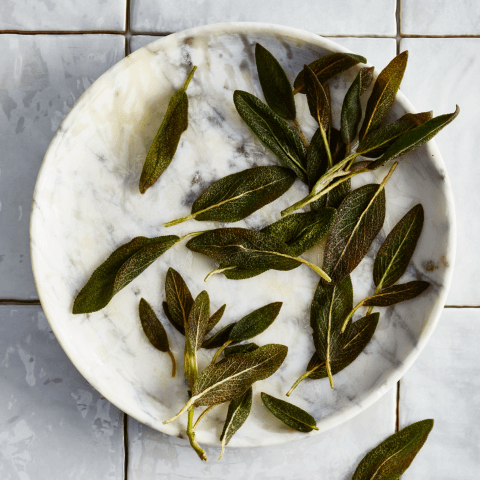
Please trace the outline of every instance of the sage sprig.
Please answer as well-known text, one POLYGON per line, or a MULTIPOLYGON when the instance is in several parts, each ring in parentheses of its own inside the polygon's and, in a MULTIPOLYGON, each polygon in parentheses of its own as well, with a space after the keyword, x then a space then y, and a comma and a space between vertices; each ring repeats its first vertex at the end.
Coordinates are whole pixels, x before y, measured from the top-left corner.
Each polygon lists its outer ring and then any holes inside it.
POLYGON ((197 67, 194 66, 187 78, 183 87, 174 93, 170 100, 165 115, 158 131, 150 147, 140 176, 139 187, 140 193, 143 194, 156 182, 170 164, 176 152, 181 135, 188 127, 188 98, 186 92, 188 86, 194 74, 197 67))

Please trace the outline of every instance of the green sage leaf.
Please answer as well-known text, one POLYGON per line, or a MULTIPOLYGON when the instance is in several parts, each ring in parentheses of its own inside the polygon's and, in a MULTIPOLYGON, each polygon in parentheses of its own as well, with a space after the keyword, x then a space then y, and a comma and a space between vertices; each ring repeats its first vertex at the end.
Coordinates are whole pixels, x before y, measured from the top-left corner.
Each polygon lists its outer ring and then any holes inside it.
POLYGON ((148 152, 141 174, 139 184, 139 189, 142 194, 156 182, 170 164, 176 152, 181 135, 188 127, 188 98, 186 92, 187 87, 197 67, 193 67, 183 88, 174 93, 169 102, 164 118, 148 152))
POLYGON ((288 120, 295 120, 296 114, 295 102, 291 85, 285 72, 274 56, 266 49, 257 42, 255 49, 255 54, 257 70, 259 79, 266 102, 271 109, 281 117, 288 120))
POLYGON ((294 171, 297 176, 306 183, 306 148, 298 132, 270 108, 253 95, 247 92, 236 90, 233 96, 235 106, 240 116, 247 125, 265 146, 275 154, 281 165, 294 171))
POLYGON ((416 247, 419 238, 422 231, 424 220, 424 211, 421 204, 417 204, 398 222, 389 234, 377 253, 374 264, 373 271, 373 276, 374 282, 378 289, 388 287, 398 281, 405 272, 416 247))
POLYGON ((363 306, 377 306, 386 307, 405 301, 413 299, 423 293, 430 285, 427 281, 412 281, 404 284, 392 285, 384 289, 363 301, 363 306))
POLYGON ((190 291, 187 285, 180 274, 177 271, 170 267, 167 272, 166 276, 165 285, 166 300, 168 307, 168 314, 170 315, 171 321, 179 327, 181 327, 180 331, 184 334, 190 312, 194 301, 190 291))
POLYGON ((318 430, 315 419, 312 416, 302 409, 288 402, 276 398, 263 392, 261 394, 262 401, 266 408, 276 417, 289 427, 298 431, 307 433, 313 430, 313 429, 318 430))
POLYGON ((359 135, 360 141, 369 133, 379 128, 393 105, 404 74, 408 58, 408 51, 404 51, 395 57, 382 71, 376 79, 372 92, 367 103, 364 120, 359 135))
POLYGON ((77 314, 95 312, 105 307, 116 293, 122 289, 138 276, 162 254, 181 240, 177 235, 150 238, 138 237, 119 247, 95 270, 88 281, 78 294, 73 305, 72 313, 77 314))
POLYGON ((244 344, 241 344, 227 347, 223 352, 225 357, 231 355, 239 354, 248 353, 252 352, 258 348, 260 347, 254 343, 248 343, 244 344))
POLYGON ((268 328, 271 325, 278 315, 283 304, 282 302, 275 302, 264 306, 250 313, 234 324, 234 326, 230 332, 228 339, 233 342, 241 342, 252 338, 258 335, 268 328))
POLYGON ((210 318, 207 325, 207 329, 206 333, 210 332, 217 324, 221 319, 222 318, 226 308, 226 304, 225 304, 219 308, 210 318))
POLYGON ((203 341, 202 348, 209 349, 219 348, 225 344, 229 339, 229 335, 231 331, 235 325, 235 323, 230 323, 232 324, 227 325, 211 336, 203 341))
POLYGON ((236 222, 246 217, 284 194, 294 184, 295 176, 290 169, 277 166, 262 166, 245 170, 225 177, 212 184, 201 196, 197 198, 192 206, 192 213, 185 217, 166 223, 165 226, 169 227, 193 218, 200 221, 236 222))
POLYGON ((251 387, 243 394, 230 402, 222 433, 220 437, 221 445, 221 453, 218 461, 222 458, 225 446, 228 444, 232 437, 245 422, 250 412, 252 403, 252 389, 251 387))
POLYGON ((192 351, 195 351, 199 349, 203 343, 206 332, 209 319, 210 302, 208 294, 206 291, 202 291, 195 300, 192 306, 188 319, 188 328, 187 330, 186 341, 190 346, 192 351))
POLYGON ((169 311, 167 302, 162 302, 162 306, 166 317, 172 325, 178 331, 183 335, 185 335, 185 331, 184 327, 176 323, 173 319, 169 311))
POLYGON ((331 117, 330 104, 324 88, 312 70, 305 64, 304 69, 305 90, 310 113, 319 125, 319 129, 323 129, 326 137, 330 129, 332 120, 331 117))
POLYGON ((373 79, 374 66, 367 68, 362 68, 347 92, 344 99, 341 114, 341 133, 342 139, 345 144, 350 144, 355 139, 362 116, 361 96, 370 85, 373 79))
MULTIPOLYGON (((335 76, 359 63, 366 63, 366 58, 359 55, 344 53, 333 53, 320 58, 316 60, 308 65, 318 78, 319 82, 323 84, 335 76)), ((305 93, 304 84, 304 71, 302 70, 295 79, 294 84, 294 94, 299 93, 305 93)))
POLYGON ((410 465, 417 454, 424 444, 429 434, 433 427, 434 420, 428 419, 413 424, 403 429, 391 436, 367 454, 362 460, 355 471, 352 480, 398 480, 410 465))

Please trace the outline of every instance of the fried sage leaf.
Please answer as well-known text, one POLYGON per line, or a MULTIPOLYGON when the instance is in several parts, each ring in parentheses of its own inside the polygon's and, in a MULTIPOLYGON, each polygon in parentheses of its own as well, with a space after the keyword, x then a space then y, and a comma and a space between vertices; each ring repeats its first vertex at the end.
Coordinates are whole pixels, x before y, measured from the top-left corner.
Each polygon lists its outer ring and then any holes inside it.
POLYGON ((170 349, 167 334, 163 326, 150 305, 145 299, 141 298, 139 305, 139 315, 144 333, 149 341, 156 349, 169 354, 172 362, 172 377, 175 377, 176 369, 176 364, 174 356, 170 349))
MULTIPOLYGON (((359 55, 344 53, 333 53, 320 58, 316 60, 308 65, 313 71, 318 78, 319 82, 323 84, 335 76, 359 63, 366 63, 367 59, 359 55)), ((304 71, 302 70, 295 79, 294 84, 294 94, 299 93, 305 93, 304 84, 304 71)))
POLYGON ((227 325, 211 336, 203 341, 202 348, 208 349, 219 348, 223 346, 229 339, 230 332, 235 325, 235 323, 230 323, 232 324, 227 325))
POLYGON ((230 355, 248 353, 252 352, 258 348, 260 347, 254 343, 245 343, 247 344, 242 344, 226 347, 223 352, 225 357, 230 355))
POLYGON ((382 227, 385 216, 385 193, 382 185, 374 184, 367 184, 353 191, 345 198, 337 212, 336 219, 328 235, 324 253, 324 262, 323 267, 332 280, 333 284, 337 283, 352 272, 367 253, 373 241, 382 227))
POLYGON ((325 89, 319 81, 315 74, 308 65, 304 65, 304 70, 305 90, 309 109, 311 116, 318 122, 321 133, 323 131, 322 137, 326 138, 331 126, 331 110, 329 101, 325 89))
POLYGON ((206 333, 210 332, 217 324, 221 319, 223 316, 224 312, 226 308, 226 304, 225 304, 217 310, 209 319, 207 326, 207 330, 206 333))
POLYGON ((221 453, 218 460, 222 459, 225 447, 229 442, 232 437, 245 422, 250 412, 252 403, 252 388, 250 387, 244 394, 231 401, 228 410, 222 433, 220 437, 221 445, 221 453))
POLYGON ((261 396, 262 401, 265 406, 271 413, 285 424, 295 430, 308 433, 313 430, 318 430, 315 419, 312 416, 302 409, 288 402, 276 398, 263 392, 262 391, 261 396))
POLYGON ((78 294, 73 305, 72 313, 76 314, 96 312, 106 306, 112 298, 116 294, 147 268, 162 254, 182 239, 175 235, 151 238, 137 237, 116 249, 93 273, 88 281, 78 294))
POLYGON ((166 317, 172 325, 178 331, 183 335, 185 335, 185 331, 184 326, 182 326, 176 323, 173 319, 169 311, 167 302, 162 302, 162 306, 166 317))
POLYGON ((242 319, 235 323, 233 328, 230 332, 228 339, 232 342, 239 342, 250 339, 258 335, 268 328, 271 325, 278 315, 283 304, 282 302, 274 302, 258 309, 243 317, 242 319))
POLYGON ((247 92, 236 90, 233 96, 235 106, 240 116, 247 125, 265 146, 274 153, 282 166, 292 169, 295 173, 302 181, 306 182, 306 148, 298 132, 270 108, 253 95, 247 92))
POLYGON ((374 264, 373 273, 374 282, 378 289, 384 288, 394 284, 403 275, 414 252, 423 227, 424 219, 424 211, 421 204, 417 204, 399 221, 389 234, 377 253, 374 264))
POLYGON ((167 272, 166 276, 165 285, 166 300, 168 307, 168 315, 170 315, 171 321, 180 328, 176 328, 184 334, 190 312, 194 301, 190 291, 187 285, 180 274, 177 271, 170 267, 167 272))
POLYGON ((383 289, 379 292, 363 301, 363 306, 377 306, 386 307, 405 301, 413 299, 423 293, 430 285, 427 281, 412 281, 404 284, 393 285, 383 289))
POLYGON ((420 125, 408 131, 398 138, 385 152, 378 160, 369 165, 370 170, 376 169, 383 165, 387 162, 400 156, 404 155, 417 148, 422 146, 430 140, 447 125, 453 121, 458 115, 460 110, 457 104, 455 112, 435 117, 420 125))
POLYGON ((383 154, 400 136, 415 127, 421 125, 429 120, 431 120, 433 116, 432 112, 424 112, 416 114, 407 113, 395 122, 387 125, 371 132, 359 143, 356 152, 361 155, 368 158, 377 158, 383 154))
POLYGON ((174 93, 169 102, 166 113, 149 150, 140 176, 139 187, 141 195, 156 182, 170 164, 175 154, 181 135, 188 127, 188 98, 186 92, 187 87, 190 82, 197 67, 193 67, 184 85, 181 89, 174 93))
POLYGON ((192 206, 192 214, 167 223, 164 226, 169 227, 191 219, 202 221, 236 222, 246 217, 284 194, 294 184, 295 176, 290 169, 277 166, 259 166, 229 175, 212 184, 201 196, 196 199, 192 206))
POLYGON ((268 50, 257 42, 255 49, 255 54, 257 70, 259 79, 266 102, 270 108, 283 118, 289 120, 295 120, 296 114, 295 102, 291 85, 285 72, 277 60, 268 50))
POLYGON ((349 144, 355 139, 362 115, 361 97, 370 85, 373 79, 373 75, 374 67, 369 67, 367 68, 362 68, 357 75, 357 76, 344 97, 341 114, 341 133, 342 139, 345 144, 349 144))
POLYGON ((398 90, 404 74, 408 58, 408 51, 404 51, 395 57, 378 76, 376 80, 371 94, 367 103, 364 120, 359 135, 360 141, 369 133, 379 128, 385 118, 393 105, 398 90))
POLYGON ((330 281, 329 277, 317 266, 301 258, 290 255, 289 247, 282 242, 262 232, 239 228, 223 228, 207 231, 189 241, 186 246, 191 250, 209 256, 219 263, 221 267, 210 274, 221 272, 226 269, 232 269, 236 267, 245 268, 258 268, 278 270, 282 271, 294 269, 302 263, 308 266, 326 280, 330 281))
POLYGON ((360 463, 354 473, 352 480, 397 480, 408 468, 417 454, 424 444, 429 434, 433 427, 434 421, 431 419, 421 421, 417 422, 401 430, 388 438, 365 456, 360 463))

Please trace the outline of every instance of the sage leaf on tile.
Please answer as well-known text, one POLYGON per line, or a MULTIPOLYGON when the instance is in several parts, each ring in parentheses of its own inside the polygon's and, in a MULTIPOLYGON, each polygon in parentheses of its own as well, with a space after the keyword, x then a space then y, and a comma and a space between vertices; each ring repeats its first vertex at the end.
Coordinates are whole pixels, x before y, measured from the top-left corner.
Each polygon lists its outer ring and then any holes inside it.
POLYGON ((362 117, 362 112, 361 97, 370 85, 373 79, 373 75, 374 67, 361 68, 354 81, 351 85, 344 98, 341 114, 341 133, 342 139, 345 144, 349 144, 353 142, 357 134, 358 127, 362 117))
POLYGON ((420 125, 433 118, 432 112, 424 112, 416 114, 410 113, 405 114, 395 122, 394 122, 371 132, 358 144, 356 151, 358 154, 368 158, 378 158, 402 135, 413 128, 420 125))
POLYGON ((226 445, 228 444, 232 437, 244 423, 248 417, 250 413, 252 402, 252 389, 250 386, 245 393, 230 402, 224 426, 220 437, 221 445, 221 452, 218 460, 221 460, 226 445))
MULTIPOLYGON (((366 63, 366 58, 359 55, 344 53, 331 53, 333 54, 326 55, 316 60, 308 65, 318 78, 319 82, 323 84, 335 76, 359 63, 366 63)), ((305 93, 304 84, 304 71, 302 70, 295 79, 294 84, 294 94, 299 93, 305 93)))
POLYGON ((404 51, 398 55, 381 71, 376 80, 371 94, 367 103, 364 120, 359 135, 360 141, 369 133, 379 128, 393 105, 398 90, 406 68, 408 57, 408 51, 404 51))
POLYGON ((225 357, 231 355, 239 354, 248 353, 252 352, 258 348, 260 347, 254 343, 245 343, 247 344, 242 344, 230 346, 225 348, 224 351, 224 355, 225 357))
POLYGON ((417 454, 423 446, 434 425, 434 420, 428 419, 410 425, 391 436, 367 454, 358 465, 351 480, 397 480, 409 467, 417 454))
POLYGON ((307 433, 313 430, 318 430, 315 419, 308 413, 302 409, 288 402, 281 400, 263 392, 261 392, 261 398, 264 405, 271 413, 285 424, 291 428, 298 431, 307 433))
POLYGON ((170 99, 164 118, 150 147, 140 176, 139 187, 140 193, 143 194, 156 182, 170 164, 175 154, 182 134, 188 127, 188 98, 186 92, 187 87, 190 82, 197 67, 195 65, 186 79, 184 86, 180 90, 176 91, 170 99))
POLYGON ((400 279, 406 270, 415 249, 423 227, 424 219, 424 211, 421 204, 417 204, 398 222, 389 234, 377 253, 374 264, 373 271, 373 276, 374 282, 378 289, 390 286, 400 279))
POLYGON ((169 227, 191 219, 203 221, 236 222, 246 217, 284 194, 294 184, 295 176, 290 169, 278 166, 259 166, 229 175, 212 184, 201 196, 196 199, 192 206, 191 215, 166 223, 165 227, 169 227))
POLYGON ((206 333, 209 333, 217 324, 221 319, 222 318, 226 308, 226 304, 225 304, 219 308, 209 319, 207 326, 207 328, 206 333))
POLYGON ((263 145, 273 152, 282 166, 293 170, 302 181, 306 182, 306 147, 299 134, 296 129, 278 115, 270 108, 253 95, 247 92, 236 90, 233 96, 234 103, 238 113, 243 120, 263 144, 263 145))
POLYGON ((173 319, 169 311, 167 302, 162 302, 162 306, 166 317, 175 329, 183 335, 185 335, 185 331, 184 326, 182 326, 176 323, 173 319))
POLYGON ((154 262, 162 254, 182 239, 175 235, 150 238, 138 237, 119 247, 95 270, 88 281, 78 294, 73 305, 72 313, 77 314, 95 312, 105 307, 116 293, 120 291, 154 262))
POLYGON ((184 334, 190 312, 194 301, 190 291, 187 285, 180 274, 174 269, 170 267, 167 272, 165 282, 166 302, 168 306, 168 314, 170 315, 171 321, 179 327, 178 330, 184 334))
POLYGON ((327 281, 331 280, 319 267, 299 257, 291 256, 288 246, 272 237, 261 232, 239 228, 223 228, 207 231, 190 240, 186 247, 195 252, 204 254, 212 258, 220 264, 219 269, 211 273, 218 273, 227 268, 235 267, 246 268, 265 268, 283 271, 295 268, 302 263, 308 266, 327 281))
POLYGON ((292 87, 285 72, 276 58, 265 48, 261 44, 257 43, 255 49, 255 56, 258 75, 259 79, 266 102, 271 109, 281 117, 287 120, 295 120, 296 116, 296 110, 292 87))
POLYGON ((141 298, 139 305, 139 315, 142 327, 145 334, 150 343, 157 349, 161 351, 169 354, 172 362, 172 377, 175 377, 176 369, 176 362, 170 348, 167 334, 165 329, 150 305, 144 298, 141 298))
POLYGON ((209 349, 219 348, 223 346, 229 339, 229 335, 232 329, 235 325, 235 322, 227 325, 214 334, 204 340, 202 344, 202 348, 209 349))
POLYGON ((369 165, 370 170, 376 169, 383 165, 387 162, 422 146, 430 140, 447 125, 453 121, 458 115, 460 110, 457 104, 455 112, 435 117, 401 135, 385 152, 378 160, 369 165))

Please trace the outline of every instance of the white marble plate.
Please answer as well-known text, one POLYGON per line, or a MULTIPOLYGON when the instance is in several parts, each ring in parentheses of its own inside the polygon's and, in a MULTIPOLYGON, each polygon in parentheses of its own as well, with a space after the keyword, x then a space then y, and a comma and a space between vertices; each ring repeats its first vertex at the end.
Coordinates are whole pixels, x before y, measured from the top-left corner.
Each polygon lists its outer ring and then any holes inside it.
MULTIPOLYGON (((167 252, 100 311, 89 315, 71 315, 73 299, 97 266, 116 248, 137 235, 153 236, 184 233, 217 227, 221 224, 191 221, 165 230, 162 223, 189 213, 191 203, 210 183, 228 174, 256 165, 275 164, 274 156, 264 149, 236 114, 231 92, 239 88, 261 96, 254 60, 254 43, 260 42, 277 56, 292 81, 303 65, 331 51, 348 51, 333 42, 296 29, 263 24, 235 23, 195 28, 157 40, 116 64, 87 90, 63 122, 49 148, 39 175, 32 207, 31 230, 32 263, 39 296, 55 335, 77 368, 93 386, 118 407, 145 424, 172 435, 184 435, 186 416, 167 426, 161 423, 175 414, 188 399, 181 369, 175 379, 170 378, 170 358, 149 345, 140 327, 137 310, 140 297, 146 297, 164 321, 178 361, 183 351, 183 337, 170 326, 161 312, 166 271, 171 265, 185 277, 194 295, 207 288, 213 308, 228 304, 222 326, 269 302, 284 301, 283 309, 273 326, 254 340, 259 344, 280 343, 289 346, 289 354, 282 368, 271 378, 255 385, 252 415, 231 442, 232 446, 256 446, 283 443, 306 436, 285 427, 265 410, 258 397, 261 390, 281 398, 305 368, 313 350, 308 312, 318 277, 304 265, 290 272, 269 272, 250 280, 235 282, 218 275, 205 284, 202 280, 215 264, 180 245, 167 252), (171 94, 181 86, 193 63, 199 67, 188 90, 190 102, 189 127, 182 137, 176 158, 161 178, 144 196, 138 192, 138 180, 145 155, 162 117, 171 94)), ((386 234, 408 209, 420 201, 425 209, 425 227, 409 269, 402 280, 427 279, 433 285, 422 297, 382 311, 380 324, 365 352, 349 367, 335 377, 336 388, 332 392, 327 379, 302 382, 290 400, 315 416, 320 433, 356 415, 392 387, 416 358, 430 336, 443 305, 451 276, 455 250, 454 213, 451 192, 441 156, 433 143, 405 157, 387 186, 387 216, 383 230, 368 256, 353 274, 355 301, 372 292, 372 258, 386 234)), ((235 226, 258 228, 278 218, 281 210, 307 193, 299 180, 285 195, 235 226)), ((225 404, 214 409, 197 430, 199 442, 217 444, 226 410, 225 404)), ((338 120, 342 96, 357 72, 355 68, 331 82, 334 116, 338 120)), ((305 99, 296 95, 300 118, 310 136, 315 126, 307 111, 305 99)), ((391 119, 414 109, 400 92, 391 119)), ((385 170, 372 177, 357 177, 356 186, 383 178, 385 170)), ((321 251, 315 248, 306 255, 312 261, 321 262, 321 251)), ((211 353, 202 351, 201 366, 207 365, 211 353)))

